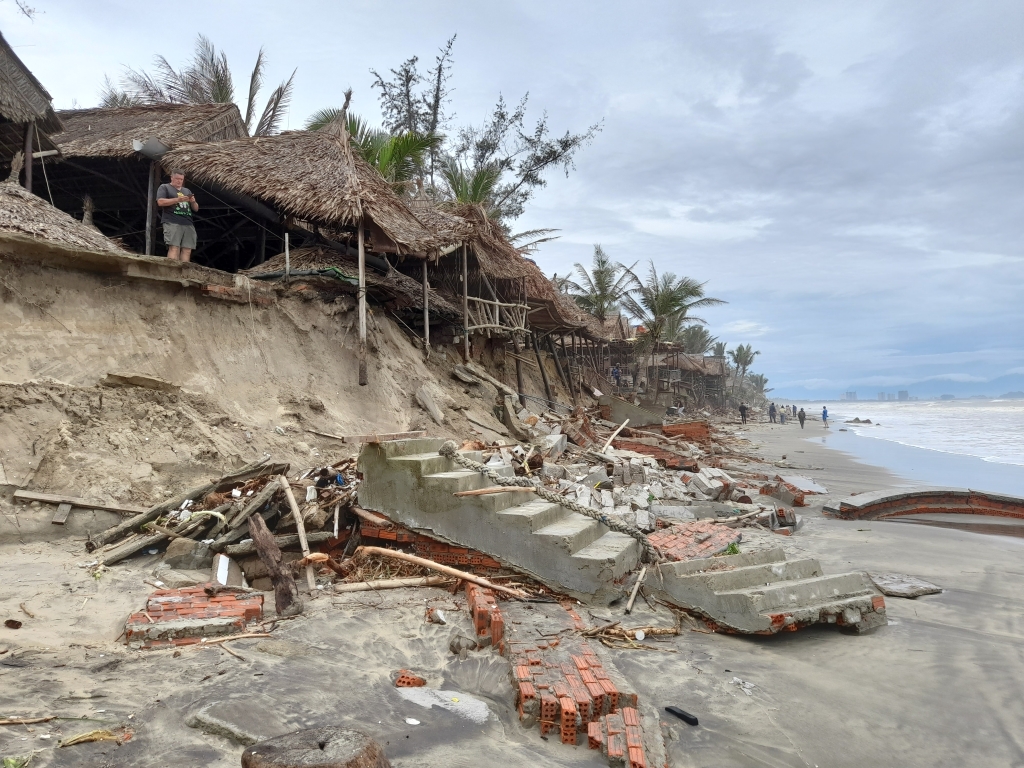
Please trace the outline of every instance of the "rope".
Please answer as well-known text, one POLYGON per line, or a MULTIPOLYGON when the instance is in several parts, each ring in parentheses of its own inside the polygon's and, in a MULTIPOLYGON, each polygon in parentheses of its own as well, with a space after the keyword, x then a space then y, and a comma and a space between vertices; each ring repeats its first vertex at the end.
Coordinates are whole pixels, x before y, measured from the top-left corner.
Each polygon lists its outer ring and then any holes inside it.
POLYGON ((591 509, 539 486, 526 477, 505 477, 481 463, 472 460, 459 453, 455 441, 448 440, 441 446, 439 453, 464 468, 480 472, 495 484, 506 487, 513 486, 533 488, 538 496, 547 501, 600 522, 612 530, 630 536, 638 542, 643 552, 642 562, 657 563, 661 558, 645 534, 637 528, 617 519, 591 509))

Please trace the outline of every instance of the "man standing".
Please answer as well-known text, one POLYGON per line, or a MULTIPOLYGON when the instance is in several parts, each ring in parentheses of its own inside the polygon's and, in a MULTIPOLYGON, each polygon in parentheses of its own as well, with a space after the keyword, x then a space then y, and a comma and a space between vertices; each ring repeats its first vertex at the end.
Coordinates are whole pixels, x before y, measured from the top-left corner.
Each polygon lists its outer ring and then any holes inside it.
POLYGON ((745 403, 741 403, 739 407, 739 411, 741 416, 741 423, 746 425, 747 421, 747 414, 748 408, 745 403))
POLYGON ((197 241, 193 218, 194 213, 200 209, 192 192, 183 186, 185 178, 183 171, 171 170, 170 183, 163 184, 157 189, 156 201, 161 210, 161 218, 164 234, 165 243, 168 249, 168 258, 185 262, 189 262, 197 241))
POLYGON ((797 415, 802 430, 804 428, 804 424, 806 417, 805 410, 801 407, 797 415))
POLYGON ((776 423, 776 407, 774 403, 772 403, 769 408, 768 412, 770 423, 776 423))
POLYGON ((824 425, 825 429, 829 429, 828 422, 828 415, 827 406, 823 406, 822 414, 822 418, 824 425))

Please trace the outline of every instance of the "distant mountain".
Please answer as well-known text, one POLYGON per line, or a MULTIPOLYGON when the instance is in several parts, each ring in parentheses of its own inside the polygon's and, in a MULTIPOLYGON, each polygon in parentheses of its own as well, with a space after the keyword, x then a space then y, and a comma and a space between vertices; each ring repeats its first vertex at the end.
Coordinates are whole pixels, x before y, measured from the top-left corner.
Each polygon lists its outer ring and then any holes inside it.
POLYGON ((1024 399, 1024 391, 1013 391, 1000 395, 998 399, 1024 399))

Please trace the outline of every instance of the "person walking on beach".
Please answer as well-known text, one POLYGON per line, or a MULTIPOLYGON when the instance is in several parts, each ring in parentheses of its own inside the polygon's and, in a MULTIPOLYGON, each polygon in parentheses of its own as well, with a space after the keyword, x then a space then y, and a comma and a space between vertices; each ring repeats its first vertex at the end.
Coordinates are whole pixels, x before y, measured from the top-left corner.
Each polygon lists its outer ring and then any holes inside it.
POLYGON ((747 416, 748 408, 745 403, 741 403, 739 407, 739 411, 741 416, 741 423, 746 425, 747 421, 747 416))
POLYGON ((784 405, 779 412, 779 416, 780 424, 784 425, 787 413, 787 409, 784 405))
POLYGON ((774 403, 771 403, 768 412, 770 423, 776 423, 776 407, 774 403))
POLYGON ((806 415, 803 408, 800 409, 797 416, 802 430, 804 428, 804 424, 806 417, 806 415))
POLYGON ((828 423, 828 415, 827 406, 823 406, 822 415, 822 419, 824 424, 824 428, 827 429, 829 428, 828 423))

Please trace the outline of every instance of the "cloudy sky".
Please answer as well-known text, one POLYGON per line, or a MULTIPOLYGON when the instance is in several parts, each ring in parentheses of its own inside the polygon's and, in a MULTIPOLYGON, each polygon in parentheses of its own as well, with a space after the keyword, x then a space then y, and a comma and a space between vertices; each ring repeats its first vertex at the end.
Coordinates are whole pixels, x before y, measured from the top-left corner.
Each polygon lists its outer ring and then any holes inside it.
POLYGON ((344 88, 354 88, 354 110, 378 118, 369 69, 389 69, 413 54, 429 61, 448 36, 457 33, 452 105, 457 123, 479 123, 500 93, 512 101, 528 91, 535 116, 545 109, 556 131, 603 121, 603 131, 580 157, 570 178, 554 174, 517 225, 560 228, 561 239, 546 246, 537 259, 548 274, 590 259, 595 242, 627 265, 636 261, 708 281, 708 293, 730 303, 704 313, 713 333, 730 344, 749 343, 762 352, 753 369, 767 375, 779 395, 832 398, 851 388, 864 397, 910 385, 919 395, 1024 390, 1024 6, 1019 0, 966 2, 581 2, 265 2, 261 0, 158 4, 113 0, 31 0, 40 12, 33 22, 18 15, 13 0, 0 0, 0 21, 4 34, 62 107, 95 105, 104 73, 117 77, 123 66, 147 67, 156 52, 182 64, 200 31, 226 51, 240 82, 263 45, 275 83, 297 68, 291 128, 320 107, 339 104, 344 88))

